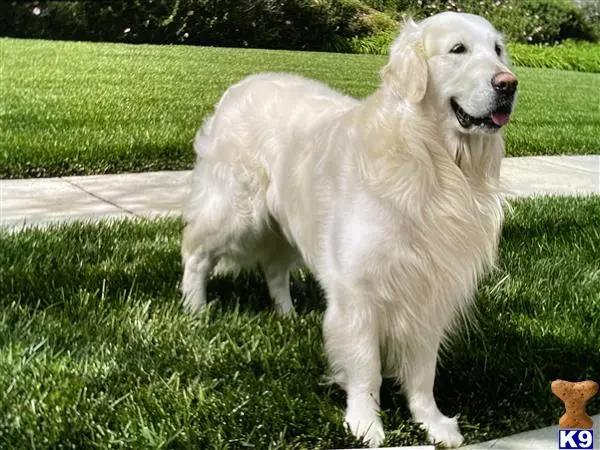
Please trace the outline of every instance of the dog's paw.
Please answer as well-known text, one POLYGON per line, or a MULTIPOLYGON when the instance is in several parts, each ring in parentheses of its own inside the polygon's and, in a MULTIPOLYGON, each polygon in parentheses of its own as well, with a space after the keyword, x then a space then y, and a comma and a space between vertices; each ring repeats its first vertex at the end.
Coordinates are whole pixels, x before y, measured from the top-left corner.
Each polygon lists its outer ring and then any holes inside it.
POLYGON ((447 448, 451 448, 458 447, 462 444, 464 439, 459 429, 456 417, 451 418, 441 415, 441 416, 427 423, 420 423, 426 429, 428 437, 431 442, 439 444, 447 448))
POLYGON ((275 308, 277 315, 284 318, 293 318, 297 316, 297 313, 294 308, 292 304, 291 303, 288 305, 283 305, 277 304, 275 308))
POLYGON ((345 418, 345 423, 355 437, 364 441, 372 448, 379 447, 383 441, 385 436, 382 420, 375 411, 348 411, 345 418))
POLYGON ((195 315, 201 311, 206 307, 206 302, 202 296, 201 291, 195 290, 197 291, 189 291, 182 295, 181 303, 185 312, 191 315, 195 315))

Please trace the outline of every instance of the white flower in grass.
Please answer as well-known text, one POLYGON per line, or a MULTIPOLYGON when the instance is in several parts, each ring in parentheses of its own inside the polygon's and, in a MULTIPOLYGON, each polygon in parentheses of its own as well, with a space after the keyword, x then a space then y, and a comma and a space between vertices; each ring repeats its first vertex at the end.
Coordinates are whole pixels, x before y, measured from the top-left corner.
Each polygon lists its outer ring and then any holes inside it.
POLYGON ((129 33, 131 30, 131 28, 126 28, 124 31, 125 34, 129 33))
POLYGON ((33 14, 37 16, 41 14, 41 8, 38 7, 34 7, 32 11, 33 14))

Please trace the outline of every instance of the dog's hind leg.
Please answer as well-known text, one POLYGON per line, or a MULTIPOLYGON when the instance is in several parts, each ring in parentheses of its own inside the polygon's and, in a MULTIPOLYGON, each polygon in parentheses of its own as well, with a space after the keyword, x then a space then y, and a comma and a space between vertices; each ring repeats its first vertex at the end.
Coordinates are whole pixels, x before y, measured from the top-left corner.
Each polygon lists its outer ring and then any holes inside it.
POLYGON ((343 307, 338 303, 341 299, 330 298, 324 322, 325 349, 337 381, 345 390, 347 394, 347 407, 345 417, 345 422, 355 436, 364 439, 372 448, 380 445, 384 438, 383 424, 379 414, 380 408, 381 366, 378 335, 378 331, 373 313, 368 307, 358 309, 343 307))
POLYGON ((289 243, 279 232, 275 232, 268 237, 264 242, 260 265, 265 276, 269 291, 270 296, 275 304, 276 311, 281 315, 294 315, 294 309, 290 292, 290 271, 296 266, 300 259, 299 255, 289 243))
POLYGON ((426 336, 422 335, 409 339, 402 367, 403 372, 401 379, 410 410, 415 422, 419 422, 427 431, 429 439, 434 442, 440 443, 447 447, 459 447, 463 441, 456 419, 448 417, 440 412, 434 398, 433 391, 436 368, 437 355, 441 337, 432 335, 426 336))
POLYGON ((182 281, 182 300, 184 308, 187 312, 194 313, 202 309, 206 304, 206 286, 207 278, 212 268, 213 264, 209 256, 202 254, 194 254, 184 262, 184 271, 182 281))
POLYGON ((290 269, 288 265, 280 265, 274 262, 261 264, 267 283, 270 295, 275 303, 275 308, 280 315, 294 315, 294 309, 291 297, 289 283, 290 285, 290 269))
POLYGON ((187 227, 184 231, 182 242, 183 274, 181 285, 182 297, 182 302, 185 310, 191 313, 195 313, 201 310, 206 304, 206 286, 208 277, 214 265, 214 259, 208 250, 196 242, 192 229, 187 227))

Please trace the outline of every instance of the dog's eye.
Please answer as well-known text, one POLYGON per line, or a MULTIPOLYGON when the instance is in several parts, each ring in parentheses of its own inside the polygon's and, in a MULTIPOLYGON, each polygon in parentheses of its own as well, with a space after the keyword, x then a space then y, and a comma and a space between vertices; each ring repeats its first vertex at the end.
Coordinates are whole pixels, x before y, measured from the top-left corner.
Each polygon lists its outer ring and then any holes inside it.
POLYGON ((495 44, 495 51, 498 57, 499 56, 502 54, 502 49, 500 45, 499 44, 495 44))
POLYGON ((450 53, 459 54, 465 53, 466 51, 466 47, 461 43, 457 43, 459 44, 454 45, 450 51, 450 53))

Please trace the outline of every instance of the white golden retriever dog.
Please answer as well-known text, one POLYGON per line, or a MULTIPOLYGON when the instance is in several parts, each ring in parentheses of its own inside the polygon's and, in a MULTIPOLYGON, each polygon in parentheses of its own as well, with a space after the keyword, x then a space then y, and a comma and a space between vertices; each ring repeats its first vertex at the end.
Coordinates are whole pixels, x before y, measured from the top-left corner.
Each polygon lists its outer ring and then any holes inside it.
POLYGON ((227 90, 193 144, 198 156, 192 179, 192 189, 183 214, 186 222, 182 245, 184 272, 182 281, 183 303, 188 310, 197 311, 206 304, 206 278, 218 262, 221 270, 261 267, 278 311, 285 314, 294 312, 289 290, 289 270, 302 263, 313 272, 326 293, 327 307, 324 319, 325 348, 336 381, 347 392, 346 424, 355 436, 362 437, 371 446, 379 446, 384 438, 379 402, 382 375, 399 379, 414 420, 427 430, 429 439, 447 446, 459 446, 463 440, 456 419, 447 417, 438 410, 433 394, 438 349, 454 325, 467 312, 479 278, 494 264, 503 217, 503 200, 498 178, 504 147, 501 128, 508 122, 515 98, 517 78, 512 74, 502 37, 487 20, 473 15, 445 12, 417 23, 407 19, 382 71, 380 88, 363 102, 344 95, 316 81, 288 74, 263 74, 249 77, 227 90))

